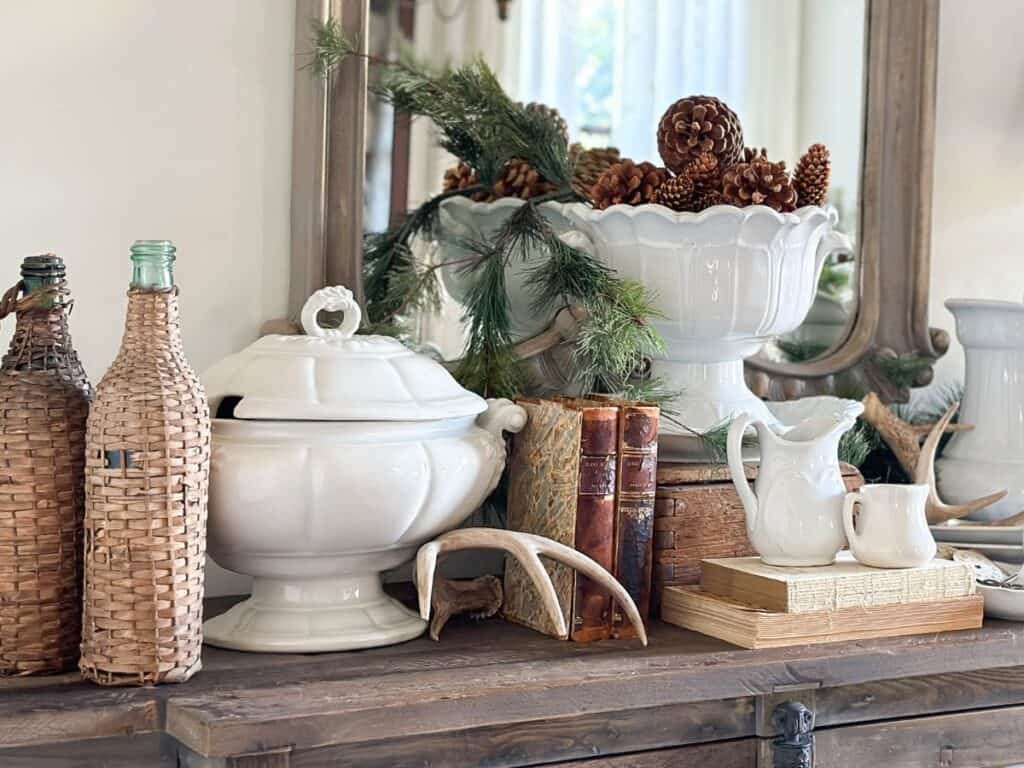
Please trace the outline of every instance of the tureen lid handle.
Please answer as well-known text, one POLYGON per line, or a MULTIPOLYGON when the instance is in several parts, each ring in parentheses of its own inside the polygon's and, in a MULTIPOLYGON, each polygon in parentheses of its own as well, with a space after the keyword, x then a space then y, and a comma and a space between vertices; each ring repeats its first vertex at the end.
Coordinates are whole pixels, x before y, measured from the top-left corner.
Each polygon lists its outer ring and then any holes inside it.
POLYGON ((333 341, 343 341, 351 338, 359 328, 361 321, 361 311, 350 290, 342 286, 329 286, 318 290, 309 297, 303 306, 301 313, 301 323, 306 335, 324 338, 333 341), (339 328, 325 328, 318 323, 318 313, 323 310, 345 313, 339 328))

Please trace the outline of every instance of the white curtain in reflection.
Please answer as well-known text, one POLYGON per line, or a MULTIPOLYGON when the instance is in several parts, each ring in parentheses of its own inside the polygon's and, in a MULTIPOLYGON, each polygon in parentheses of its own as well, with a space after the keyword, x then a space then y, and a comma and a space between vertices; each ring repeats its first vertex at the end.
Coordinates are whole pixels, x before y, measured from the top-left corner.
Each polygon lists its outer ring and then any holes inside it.
POLYGON ((788 157, 794 147, 799 71, 801 0, 547 0, 515 0, 520 7, 518 81, 512 87, 522 99, 556 105, 568 122, 573 136, 586 135, 590 144, 599 144, 603 129, 607 131, 607 143, 619 147, 624 155, 640 160, 657 160, 655 127, 663 111, 676 99, 689 94, 711 94, 723 99, 739 113, 748 134, 759 143, 772 146, 778 156, 788 157), (607 65, 611 58, 612 86, 605 102, 606 125, 586 125, 581 100, 589 97, 587 90, 588 70, 607 65), (603 30, 608 36, 606 48, 592 38, 603 30))

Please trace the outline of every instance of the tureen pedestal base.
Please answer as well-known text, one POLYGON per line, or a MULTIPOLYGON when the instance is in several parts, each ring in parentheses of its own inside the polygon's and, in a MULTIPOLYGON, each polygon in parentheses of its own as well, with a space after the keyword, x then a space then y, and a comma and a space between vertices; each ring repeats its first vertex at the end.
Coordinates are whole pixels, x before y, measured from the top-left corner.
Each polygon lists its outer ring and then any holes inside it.
POLYGON ((681 392, 681 396, 672 403, 672 419, 662 417, 659 427, 659 435, 693 435, 684 427, 701 432, 723 425, 740 413, 748 413, 752 418, 777 427, 778 421, 762 400, 755 396, 745 383, 743 359, 721 362, 682 362, 667 360, 655 360, 652 364, 652 373, 663 379, 668 389, 681 392))
POLYGON ((414 639, 424 633, 428 623, 383 592, 379 576, 373 574, 329 579, 255 579, 251 597, 204 624, 204 641, 212 645, 239 651, 300 653, 341 651, 390 645, 414 639))

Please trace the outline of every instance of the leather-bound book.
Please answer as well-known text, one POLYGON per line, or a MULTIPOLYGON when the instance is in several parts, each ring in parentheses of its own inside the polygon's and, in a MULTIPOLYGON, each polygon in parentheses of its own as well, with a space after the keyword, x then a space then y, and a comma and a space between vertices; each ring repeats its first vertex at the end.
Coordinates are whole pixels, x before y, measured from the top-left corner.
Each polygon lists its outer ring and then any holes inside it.
MULTIPOLYGON (((646 624, 650 615, 653 556, 654 510, 657 485, 657 454, 659 409, 657 405, 642 403, 619 403, 619 441, 615 524, 614 575, 632 597, 646 624)), ((636 633, 617 604, 613 610, 612 634, 616 637, 633 637, 636 633)))
MULTIPOLYGON (((608 570, 613 570, 613 551, 619 412, 617 406, 569 400, 524 399, 517 402, 528 411, 528 424, 513 442, 508 495, 508 528, 541 535, 573 547, 592 558, 608 570)), ((586 642, 610 637, 612 612, 610 593, 562 564, 545 561, 572 639, 586 642)), ((515 560, 506 559, 504 615, 508 619, 553 636, 557 633, 541 609, 540 598, 527 575, 515 560)))

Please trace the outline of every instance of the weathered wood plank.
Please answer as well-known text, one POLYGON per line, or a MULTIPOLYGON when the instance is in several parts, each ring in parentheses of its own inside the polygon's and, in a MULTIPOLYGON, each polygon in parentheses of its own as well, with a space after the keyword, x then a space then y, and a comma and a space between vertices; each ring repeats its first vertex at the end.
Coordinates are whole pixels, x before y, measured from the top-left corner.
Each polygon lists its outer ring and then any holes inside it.
POLYGON ((604 758, 559 763, 557 768, 711 768, 753 768, 756 763, 757 741, 753 739, 736 740, 695 745, 685 747, 604 758))
POLYGON ((557 761, 656 749, 661 746, 724 740, 751 733, 753 717, 753 701, 748 699, 635 710, 623 713, 586 715, 572 718, 543 719, 528 723, 522 722, 463 728, 438 728, 441 724, 427 716, 430 727, 439 729, 411 739, 386 739, 293 752, 290 768, 330 768, 342 764, 370 768, 421 765, 428 755, 430 768, 468 768, 472 766, 507 768, 544 764, 557 761))
POLYGON ((899 768, 973 766, 994 768, 1024 763, 1024 707, 1009 707, 996 710, 987 710, 828 729, 815 731, 815 768, 861 768, 872 765, 899 768))
MULTIPOLYGON (((50 689, 46 697, 37 696, 26 702, 12 695, 4 696, 0 701, 0 748, 50 744, 102 737, 132 736, 136 734, 157 733, 161 730, 159 703, 144 695, 119 696, 115 691, 92 697, 95 704, 79 707, 63 699, 62 692, 50 689)), ((76 690, 83 691, 84 685, 76 690)))
MULTIPOLYGON (((978 631, 768 651, 745 651, 713 639, 654 622, 651 647, 642 649, 633 641, 580 644, 560 642, 499 621, 452 625, 439 644, 423 639, 392 648, 342 654, 285 657, 204 650, 205 670, 187 684, 149 689, 108 689, 51 678, 0 680, 0 749, 159 730, 165 705, 174 735, 201 754, 225 757, 305 738, 304 748, 330 746, 316 740, 337 722, 347 743, 366 743, 375 739, 426 737, 415 725, 425 712, 448 723, 444 728, 489 728, 555 719, 595 716, 811 688, 828 689, 912 676, 957 674, 999 667, 1024 666, 1024 625, 992 621, 978 631), (251 735, 263 727, 283 738, 272 740, 251 735)), ((945 688, 933 698, 957 708, 1015 703, 994 672, 991 687, 1003 697, 986 704, 979 683, 945 688)), ((886 694, 897 699, 884 716, 899 716, 913 711, 914 689, 895 686, 886 694)), ((850 691, 848 700, 836 699, 835 712, 844 707, 862 721, 868 717, 856 696, 878 696, 877 690, 850 691)))
POLYGON ((174 754, 162 748, 162 737, 158 732, 150 734, 72 742, 6 750, 0 750, 0 765, 4 768, 179 768, 174 754))
POLYGON ((832 687, 901 677, 1024 665, 1024 646, 1011 639, 1023 628, 1005 623, 980 630, 906 638, 761 651, 724 650, 687 653, 687 642, 703 642, 656 627, 660 641, 647 650, 529 662, 435 670, 391 676, 310 682, 300 686, 276 688, 272 698, 258 690, 240 690, 229 695, 178 695, 168 705, 168 732, 202 754, 229 754, 254 748, 251 723, 258 723, 261 735, 292 738, 298 748, 313 747, 326 731, 341 739, 401 738, 418 734, 425 713, 485 725, 479 719, 501 715, 505 722, 574 716, 588 712, 609 712, 763 694, 800 687, 832 687), (302 728, 310 726, 309 742, 302 741, 302 728))
POLYGON ((887 680, 830 688, 795 690, 758 698, 756 703, 757 717, 757 735, 766 737, 777 735, 770 718, 777 705, 790 700, 800 701, 814 711, 817 728, 873 721, 1024 704, 1024 666, 887 680))

